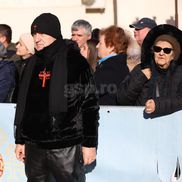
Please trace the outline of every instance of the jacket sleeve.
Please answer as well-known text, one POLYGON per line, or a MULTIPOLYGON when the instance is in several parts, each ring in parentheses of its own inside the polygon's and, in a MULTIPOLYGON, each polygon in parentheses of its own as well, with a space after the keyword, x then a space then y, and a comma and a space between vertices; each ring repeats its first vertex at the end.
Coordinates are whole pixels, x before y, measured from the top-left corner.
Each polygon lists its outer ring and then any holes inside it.
POLYGON ((19 125, 18 127, 15 123, 14 128, 14 132, 15 144, 25 144, 25 141, 23 139, 20 134, 20 130, 19 125))
POLYGON ((97 147, 98 141, 98 130, 99 110, 98 97, 96 93, 96 88, 94 79, 90 69, 88 67, 87 70, 84 70, 82 76, 82 83, 84 86, 84 93, 83 97, 84 99, 82 106, 82 114, 83 124, 84 140, 82 144, 83 146, 88 147, 97 147))
POLYGON ((179 83, 176 95, 173 94, 173 96, 162 97, 158 97, 154 99, 154 101, 156 106, 155 110, 151 115, 152 118, 159 116, 161 116, 173 113, 177 111, 182 110, 182 82, 180 83, 179 83))
POLYGON ((120 105, 136 105, 136 102, 139 96, 142 92, 144 85, 148 80, 145 75, 141 72, 141 66, 139 65, 137 65, 131 72, 120 84, 118 88, 117 95, 117 103, 120 105))

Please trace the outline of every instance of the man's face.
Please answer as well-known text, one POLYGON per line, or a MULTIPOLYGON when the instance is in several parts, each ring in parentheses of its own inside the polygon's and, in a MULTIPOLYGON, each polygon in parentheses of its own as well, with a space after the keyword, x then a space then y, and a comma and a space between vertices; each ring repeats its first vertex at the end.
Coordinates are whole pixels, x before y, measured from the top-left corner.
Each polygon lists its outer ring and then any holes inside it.
POLYGON ((73 31, 72 32, 71 39, 76 42, 77 42, 78 46, 80 49, 84 46, 85 46, 85 45, 88 39, 89 40, 91 37, 90 33, 89 35, 87 34, 85 29, 81 27, 76 31, 71 30, 73 31))
POLYGON ((35 44, 35 48, 38 52, 39 51, 43 49, 53 43, 56 39, 53 37, 49 35, 40 33, 37 33, 33 35, 33 37, 35 44))
POLYGON ((142 44, 144 39, 150 30, 150 28, 146 27, 142 29, 135 29, 134 32, 134 36, 137 42, 141 47, 142 44))

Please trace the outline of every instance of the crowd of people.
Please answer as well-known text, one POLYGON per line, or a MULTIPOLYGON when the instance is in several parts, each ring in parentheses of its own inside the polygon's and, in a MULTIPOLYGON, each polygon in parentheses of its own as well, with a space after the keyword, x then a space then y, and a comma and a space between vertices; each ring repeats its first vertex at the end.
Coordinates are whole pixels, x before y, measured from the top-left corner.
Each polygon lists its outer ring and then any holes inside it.
POLYGON ((92 29, 92 25, 88 21, 81 19, 74 21, 71 27, 71 37, 68 39, 63 39, 60 23, 58 17, 50 13, 43 13, 34 19, 30 27, 30 33, 21 33, 19 40, 16 44, 11 43, 12 33, 11 26, 4 24, 0 24, 0 103, 12 102, 17 104, 16 109, 14 126, 15 130, 15 139, 16 147, 15 152, 17 159, 24 162, 25 166, 25 171, 28 181, 40 182, 44 182, 53 177, 58 182, 85 182, 85 170, 84 166, 92 164, 96 159, 98 143, 99 106, 104 105, 117 105, 144 106, 144 117, 157 117, 173 113, 182 109, 182 31, 173 25, 165 24, 156 24, 155 20, 145 17, 132 24, 128 24, 130 28, 134 29, 134 38, 129 35, 122 27, 113 25, 99 29, 99 28, 92 29))

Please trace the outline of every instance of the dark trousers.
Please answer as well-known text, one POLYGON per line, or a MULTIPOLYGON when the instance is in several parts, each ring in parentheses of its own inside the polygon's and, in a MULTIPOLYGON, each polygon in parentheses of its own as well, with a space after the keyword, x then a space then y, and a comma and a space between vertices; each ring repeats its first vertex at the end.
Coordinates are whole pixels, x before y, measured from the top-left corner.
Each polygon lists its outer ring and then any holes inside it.
POLYGON ((27 178, 27 182, 50 182, 50 177, 51 175, 55 178, 56 182, 85 182, 85 177, 82 158, 81 147, 82 146, 78 145, 71 147, 60 149, 42 149, 33 144, 26 144, 25 147, 25 171, 27 178))

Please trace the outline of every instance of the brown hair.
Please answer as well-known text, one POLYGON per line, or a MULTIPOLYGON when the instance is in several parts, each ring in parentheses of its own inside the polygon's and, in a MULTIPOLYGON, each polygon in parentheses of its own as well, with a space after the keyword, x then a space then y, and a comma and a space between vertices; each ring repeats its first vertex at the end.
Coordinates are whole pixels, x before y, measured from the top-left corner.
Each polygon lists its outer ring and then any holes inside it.
POLYGON ((125 32, 124 29, 123 29, 120 27, 112 25, 113 26, 107 27, 109 28, 101 29, 100 31, 100 35, 104 35, 105 37, 105 43, 107 47, 109 46, 114 47, 114 50, 117 54, 122 52, 126 53, 128 45, 128 37, 125 32))
POLYGON ((91 39, 87 41, 88 51, 87 60, 91 67, 92 67, 93 71, 95 71, 97 64, 98 58, 99 60, 98 55, 98 51, 96 47, 98 43, 99 42, 95 39, 91 39))

